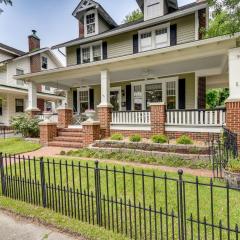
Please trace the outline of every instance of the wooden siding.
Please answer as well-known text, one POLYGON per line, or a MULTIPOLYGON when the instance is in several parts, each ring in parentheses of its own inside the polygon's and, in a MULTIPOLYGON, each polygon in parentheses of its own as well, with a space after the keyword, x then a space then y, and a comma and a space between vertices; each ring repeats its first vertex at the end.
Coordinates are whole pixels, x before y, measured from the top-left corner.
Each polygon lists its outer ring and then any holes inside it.
POLYGON ((79 48, 79 45, 75 46, 73 46, 66 48, 67 60, 67 66, 74 65, 78 64, 77 63, 77 58, 76 49, 79 48))

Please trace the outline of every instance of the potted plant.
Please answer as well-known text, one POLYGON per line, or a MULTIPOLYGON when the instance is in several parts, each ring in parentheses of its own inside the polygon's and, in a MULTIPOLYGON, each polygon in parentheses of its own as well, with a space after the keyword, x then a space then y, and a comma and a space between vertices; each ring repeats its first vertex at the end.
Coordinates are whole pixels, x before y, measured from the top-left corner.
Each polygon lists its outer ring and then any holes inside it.
POLYGON ((94 121, 95 116, 96 112, 94 110, 90 109, 89 109, 87 110, 86 110, 84 114, 86 115, 87 119, 87 121, 94 121))
POLYGON ((224 177, 226 181, 228 181, 230 187, 235 187, 240 189, 240 159, 230 159, 230 160, 227 165, 224 172, 224 177))

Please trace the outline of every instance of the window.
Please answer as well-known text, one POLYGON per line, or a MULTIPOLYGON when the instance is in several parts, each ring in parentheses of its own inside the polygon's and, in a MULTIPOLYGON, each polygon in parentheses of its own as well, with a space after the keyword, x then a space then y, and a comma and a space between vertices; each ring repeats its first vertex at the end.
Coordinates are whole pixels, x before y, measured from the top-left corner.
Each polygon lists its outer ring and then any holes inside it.
POLYGON ((155 27, 149 30, 139 32, 140 38, 140 44, 139 42, 140 51, 145 51, 153 49, 165 47, 170 46, 170 26, 168 23, 167 26, 155 27))
POLYGON ((176 109, 176 82, 174 81, 170 82, 167 82, 166 90, 167 100, 167 108, 170 109, 176 109))
POLYGON ((95 25, 96 27, 95 22, 95 13, 91 13, 91 14, 86 15, 86 21, 87 35, 90 35, 95 33, 95 25))
POLYGON ((98 45, 87 46, 89 47, 83 47, 82 50, 82 63, 88 63, 92 62, 99 61, 102 59, 102 45, 100 44, 96 44, 98 45))
POLYGON ((48 59, 46 57, 42 57, 42 69, 47 69, 48 67, 48 59))
POLYGON ((49 112, 52 111, 52 102, 48 101, 46 101, 45 104, 45 110, 49 112))
POLYGON ((159 83, 155 84, 150 84, 146 85, 146 108, 148 109, 150 107, 150 103, 158 102, 162 102, 163 100, 163 88, 162 83, 159 83))
POLYGON ((102 56, 101 51, 101 46, 99 45, 95 45, 97 46, 93 46, 92 49, 93 57, 93 61, 100 61, 101 59, 101 54, 102 56))
POLYGON ((50 86, 46 86, 45 84, 45 91, 50 91, 51 89, 51 87, 50 86))
POLYGON ((15 99, 16 113, 20 113, 24 112, 24 100, 22 99, 15 99))
POLYGON ((80 108, 80 113, 84 113, 89 107, 89 92, 88 90, 84 90, 79 92, 80 108))
MULTIPOLYGON (((20 69, 16 69, 16 75, 23 75, 24 74, 24 70, 20 69)), ((19 86, 23 86, 24 85, 24 81, 22 80, 16 80, 17 85, 19 86)))
POLYGON ((134 86, 133 87, 133 109, 137 111, 139 110, 139 111, 143 109, 143 92, 142 85, 136 85, 134 86))
POLYGON ((83 63, 89 63, 91 61, 90 54, 90 47, 86 47, 88 48, 82 48, 82 55, 83 63))
POLYGON ((0 116, 4 115, 3 114, 3 101, 4 100, 0 99, 0 116))

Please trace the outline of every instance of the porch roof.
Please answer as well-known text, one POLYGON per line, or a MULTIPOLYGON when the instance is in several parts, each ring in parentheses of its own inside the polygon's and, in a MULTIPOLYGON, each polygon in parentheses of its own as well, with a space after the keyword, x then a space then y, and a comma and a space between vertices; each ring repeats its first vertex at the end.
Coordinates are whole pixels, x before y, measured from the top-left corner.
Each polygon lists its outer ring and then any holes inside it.
POLYGON ((164 76, 190 72, 205 72, 205 74, 212 73, 212 75, 222 74, 223 69, 226 69, 227 62, 228 50, 236 47, 236 38, 240 36, 240 34, 236 34, 233 36, 224 36, 192 42, 174 46, 143 52, 136 54, 113 58, 101 61, 78 65, 69 66, 62 68, 52 69, 47 71, 15 76, 15 79, 31 81, 38 83, 42 83, 67 89, 81 82, 82 85, 91 83, 96 84, 100 82, 100 71, 105 70, 109 70, 111 73, 111 79, 117 82, 126 79, 123 77, 127 76, 129 80, 145 78, 145 72, 150 69, 153 74, 159 76, 164 76))

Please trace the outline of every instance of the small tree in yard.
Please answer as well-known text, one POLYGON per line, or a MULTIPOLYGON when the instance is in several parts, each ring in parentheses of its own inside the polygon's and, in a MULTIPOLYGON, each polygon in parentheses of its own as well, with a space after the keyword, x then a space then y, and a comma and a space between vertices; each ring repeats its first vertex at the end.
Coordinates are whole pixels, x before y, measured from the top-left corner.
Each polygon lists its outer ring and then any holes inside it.
MULTIPOLYGON (((0 0, 0 3, 3 3, 7 5, 11 5, 12 7, 12 0, 0 0)), ((0 13, 4 12, 3 11, 0 7, 0 13)))

